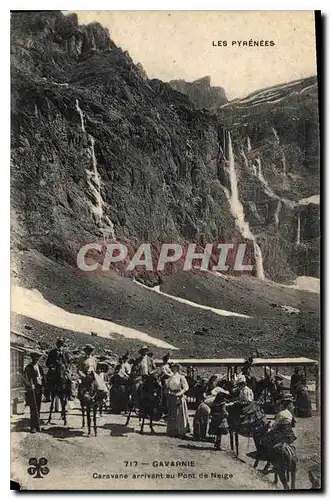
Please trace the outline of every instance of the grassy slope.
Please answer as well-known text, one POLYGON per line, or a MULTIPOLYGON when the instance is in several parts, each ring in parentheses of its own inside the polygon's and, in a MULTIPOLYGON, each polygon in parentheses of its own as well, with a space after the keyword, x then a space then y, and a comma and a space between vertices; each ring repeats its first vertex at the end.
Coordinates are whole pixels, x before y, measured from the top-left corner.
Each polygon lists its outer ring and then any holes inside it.
MULTIPOLYGON (((251 319, 224 317, 180 303, 134 284, 131 280, 117 276, 83 276, 75 269, 50 260, 35 251, 21 251, 13 255, 17 268, 12 282, 28 288, 37 288, 48 301, 72 313, 83 314, 112 321, 147 333, 180 348, 179 355, 212 357, 225 355, 242 356, 257 347, 262 355, 304 355, 316 357, 319 351, 318 296, 246 278, 233 278, 227 282, 220 278, 196 272, 187 272, 167 278, 161 288, 168 293, 184 297, 203 304, 251 315, 251 319), (297 307, 303 311, 300 315, 290 315, 281 311, 275 304, 284 304, 297 307), (203 337, 195 333, 204 327, 203 337)), ((127 348, 135 351, 141 342, 118 337, 117 341, 92 337, 85 334, 60 330, 54 327, 25 318, 21 326, 21 318, 13 314, 13 327, 26 331, 23 325, 29 325, 33 328, 27 333, 52 344, 59 333, 64 334, 72 347, 79 347, 91 341, 100 348, 106 347, 118 353, 122 352, 127 348)), ((155 354, 161 354, 163 349, 153 348, 155 354)))

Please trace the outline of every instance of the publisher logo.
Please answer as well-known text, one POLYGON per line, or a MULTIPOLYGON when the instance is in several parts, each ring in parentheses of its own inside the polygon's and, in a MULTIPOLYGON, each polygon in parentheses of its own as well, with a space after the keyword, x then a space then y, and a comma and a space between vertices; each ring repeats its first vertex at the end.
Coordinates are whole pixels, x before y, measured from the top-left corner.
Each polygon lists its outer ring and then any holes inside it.
POLYGON ((29 467, 27 471, 29 475, 33 476, 33 478, 42 478, 49 473, 49 468, 46 466, 48 462, 49 461, 45 458, 43 457, 38 460, 35 458, 30 458, 29 463, 29 467))

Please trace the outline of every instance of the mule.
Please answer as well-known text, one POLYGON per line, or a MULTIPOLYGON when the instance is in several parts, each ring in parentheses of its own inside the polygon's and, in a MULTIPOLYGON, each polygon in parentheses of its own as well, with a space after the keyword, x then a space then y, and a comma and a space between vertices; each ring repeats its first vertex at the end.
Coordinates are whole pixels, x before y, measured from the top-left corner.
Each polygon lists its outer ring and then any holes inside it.
POLYGON ((133 397, 125 425, 129 425, 132 412, 134 409, 138 410, 139 420, 141 423, 140 434, 144 433, 145 420, 149 418, 149 425, 151 433, 156 434, 153 425, 153 420, 160 420, 162 416, 162 387, 160 382, 154 374, 151 375, 145 376, 141 384, 135 388, 135 390, 132 394, 133 397))
POLYGON ((81 405, 82 417, 82 428, 85 428, 85 413, 87 422, 88 436, 92 435, 91 434, 91 412, 93 417, 93 423, 94 435, 97 436, 97 412, 100 407, 103 403, 105 396, 104 392, 99 390, 93 372, 86 375, 86 376, 82 381, 79 387, 78 396, 81 405))
POLYGON ((294 446, 285 442, 280 442, 276 444, 269 450, 264 444, 263 440, 270 427, 264 413, 255 401, 243 410, 245 415, 245 420, 242 424, 251 430, 256 449, 256 456, 253 468, 257 468, 260 461, 265 461, 267 462, 263 470, 267 474, 270 464, 274 467, 275 478, 273 483, 277 484, 278 476, 285 490, 290 489, 288 483, 290 480, 291 489, 295 489, 295 484, 297 465, 297 458, 296 451, 294 446))
POLYGON ((54 407, 55 398, 58 397, 60 401, 61 405, 61 417, 64 421, 64 425, 67 425, 67 404, 71 390, 71 386, 70 375, 68 369, 63 365, 60 364, 55 367, 55 369, 49 370, 47 379, 51 402, 50 407, 49 417, 47 423, 51 423, 51 420, 54 407))

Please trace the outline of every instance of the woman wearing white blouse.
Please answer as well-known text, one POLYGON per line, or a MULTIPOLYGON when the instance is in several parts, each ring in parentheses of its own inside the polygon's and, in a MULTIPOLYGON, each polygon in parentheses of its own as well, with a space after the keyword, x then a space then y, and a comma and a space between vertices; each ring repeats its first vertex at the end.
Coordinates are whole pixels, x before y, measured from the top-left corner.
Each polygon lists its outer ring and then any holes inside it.
POLYGON ((173 373, 166 381, 166 386, 168 397, 168 400, 167 436, 178 437, 184 436, 186 433, 190 432, 188 416, 188 410, 185 395, 189 388, 186 377, 180 374, 180 366, 177 364, 173 364, 171 368, 173 373))

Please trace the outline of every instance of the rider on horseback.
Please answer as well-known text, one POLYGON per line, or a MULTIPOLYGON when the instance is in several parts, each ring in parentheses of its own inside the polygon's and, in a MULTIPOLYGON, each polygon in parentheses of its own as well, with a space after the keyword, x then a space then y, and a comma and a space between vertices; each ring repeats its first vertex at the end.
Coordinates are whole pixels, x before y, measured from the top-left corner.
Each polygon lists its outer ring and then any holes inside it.
POLYGON ((229 402, 228 406, 236 404, 240 405, 242 408, 254 401, 254 394, 251 388, 250 389, 247 385, 246 377, 242 374, 243 373, 239 374, 235 382, 235 386, 237 387, 238 391, 238 395, 236 399, 230 403, 229 402))
POLYGON ((137 359, 136 359, 132 368, 132 377, 135 385, 139 386, 142 383, 143 377, 149 375, 152 371, 152 364, 148 356, 149 350, 148 346, 143 346, 139 351, 139 355, 137 359))
POLYGON ((96 357, 92 355, 94 349, 93 345, 87 343, 84 349, 84 353, 85 353, 81 359, 78 366, 78 375, 83 379, 84 379, 93 372, 94 374, 97 370, 97 359, 96 357))
POLYGON ((293 427, 295 426, 295 419, 292 412, 294 411, 293 397, 289 393, 280 400, 281 410, 276 414, 275 419, 271 424, 266 436, 264 444, 269 448, 279 443, 284 443, 291 444, 297 439, 293 431, 293 427))
POLYGON ((56 347, 49 352, 46 362, 46 365, 48 369, 47 379, 47 383, 48 389, 51 387, 54 380, 57 376, 60 371, 66 373, 68 381, 69 391, 69 398, 71 397, 71 393, 70 366, 71 361, 68 352, 64 349, 65 341, 63 338, 58 338, 56 342, 56 347))
MULTIPOLYGON (((280 400, 281 410, 276 414, 275 419, 271 424, 265 435, 262 437, 260 442, 261 448, 266 450, 266 458, 270 461, 273 461, 274 456, 281 453, 282 446, 287 445, 292 445, 296 438, 292 428, 295 426, 295 419, 293 415, 294 407, 293 402, 293 398, 291 394, 287 394, 280 400)), ((268 467, 269 463, 268 461, 263 471, 266 473, 270 472, 268 467)))

